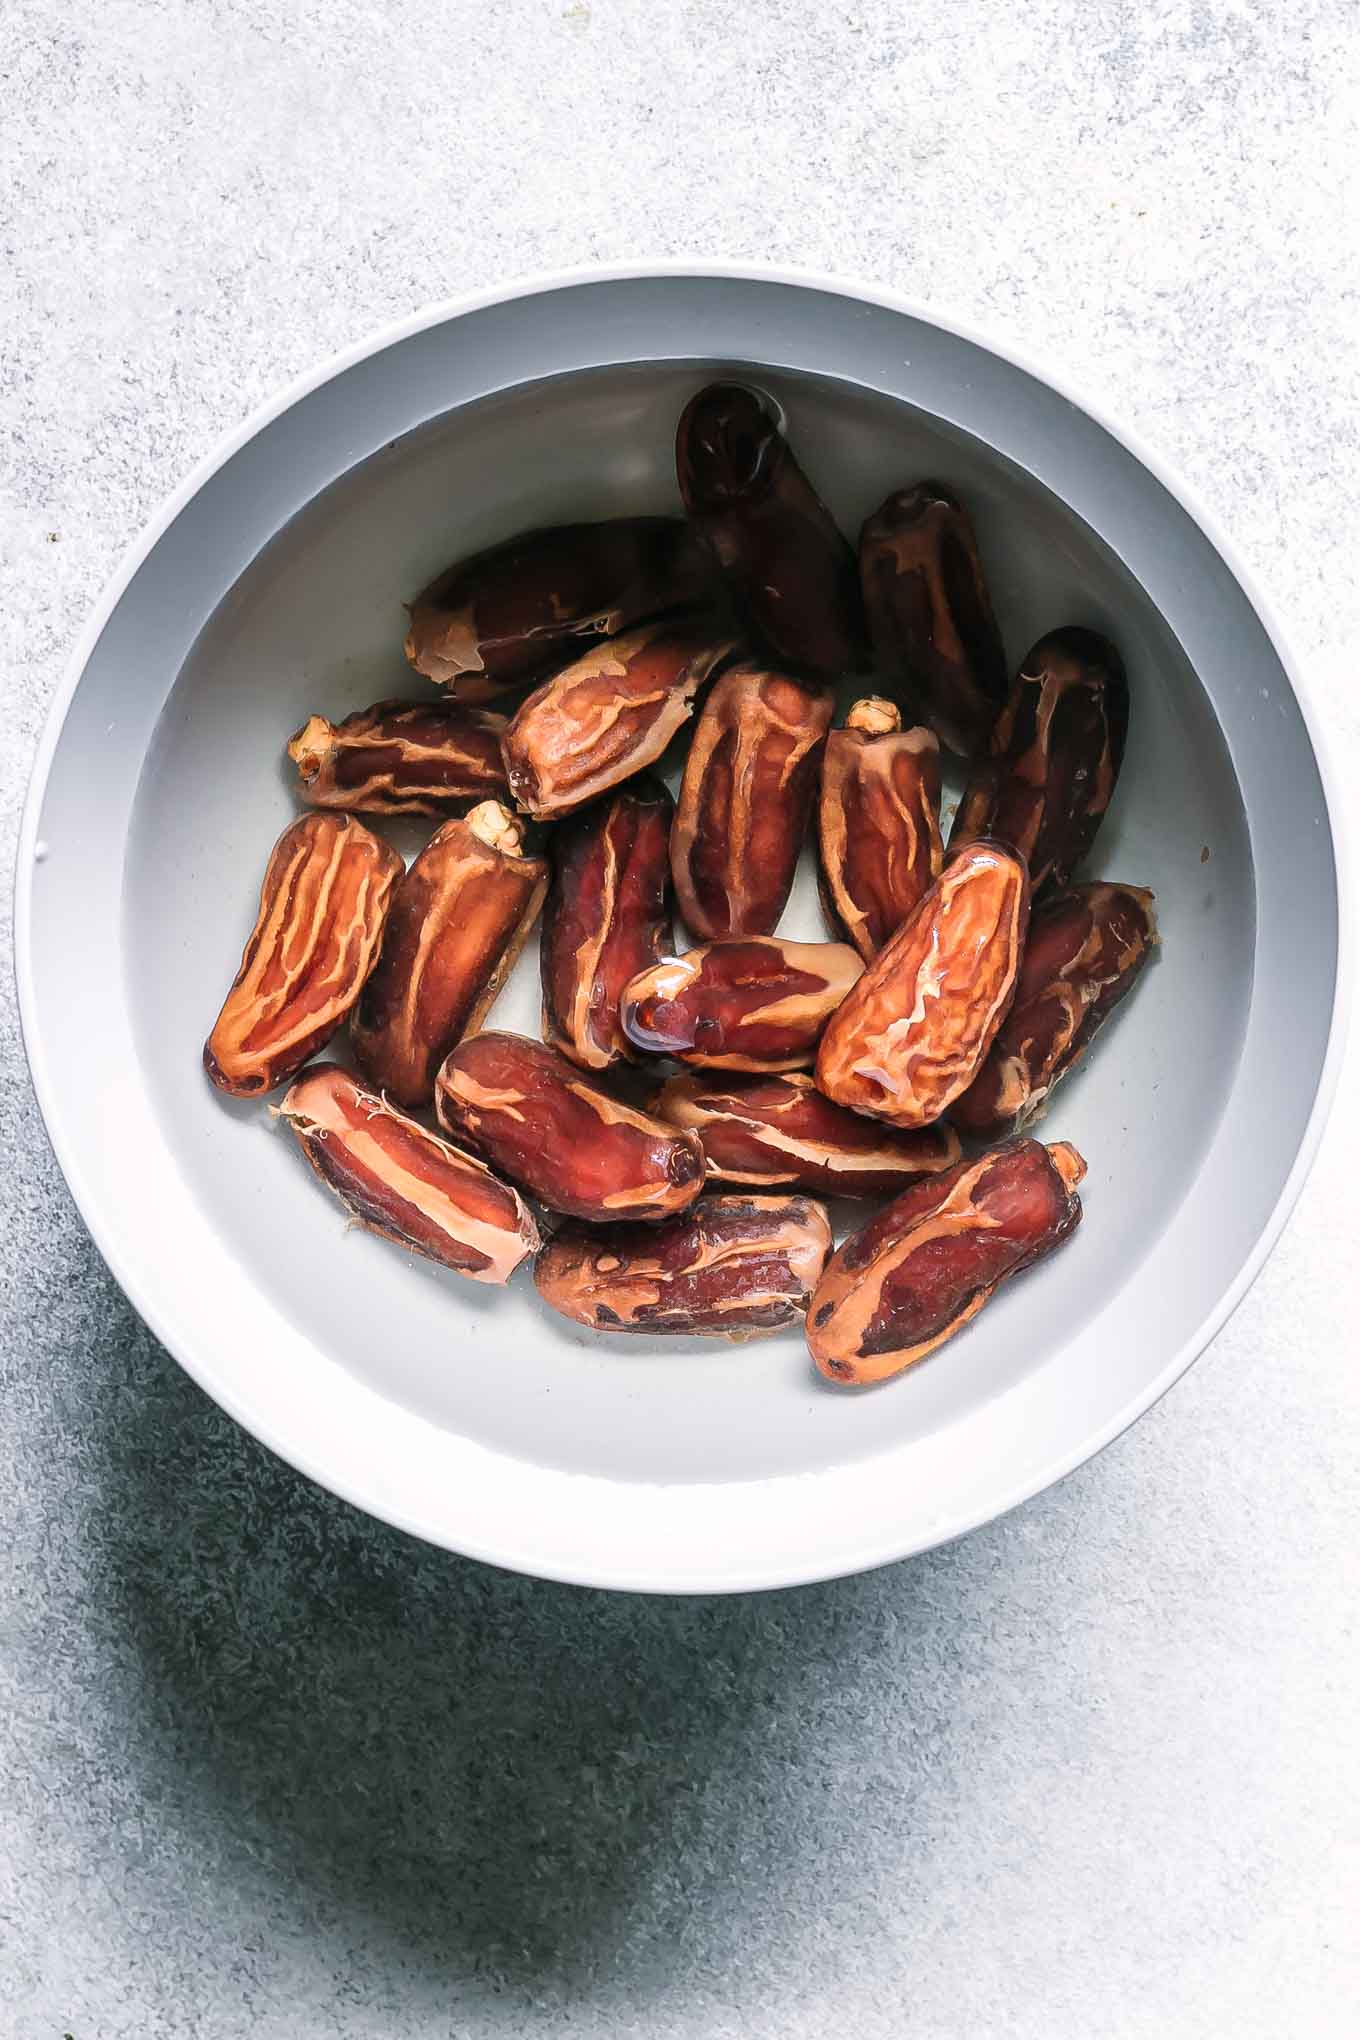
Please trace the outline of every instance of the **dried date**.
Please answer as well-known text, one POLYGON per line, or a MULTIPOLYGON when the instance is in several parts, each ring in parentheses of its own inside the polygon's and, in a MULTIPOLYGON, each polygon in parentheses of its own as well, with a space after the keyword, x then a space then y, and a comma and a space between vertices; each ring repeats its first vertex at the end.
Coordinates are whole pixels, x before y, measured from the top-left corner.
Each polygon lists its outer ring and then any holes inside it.
POLYGON ((499 746, 506 718, 456 702, 431 703, 385 700, 334 723, 316 714, 288 741, 288 755, 298 769, 300 794, 311 806, 381 814, 440 815, 461 801, 503 794, 508 789, 499 746))
POLYGON ((867 962, 872 959, 907 917, 941 872, 939 744, 933 732, 922 726, 903 731, 899 712, 893 703, 870 696, 850 708, 845 727, 828 734, 822 765, 818 809, 818 851, 823 908, 832 933, 853 943, 867 962))
POLYGON ((811 1065, 822 1030, 864 968, 855 950, 844 944, 801 944, 772 936, 716 942, 659 963, 631 980, 622 993, 620 1013, 625 1036, 638 1048, 700 1066, 777 1072, 811 1065))

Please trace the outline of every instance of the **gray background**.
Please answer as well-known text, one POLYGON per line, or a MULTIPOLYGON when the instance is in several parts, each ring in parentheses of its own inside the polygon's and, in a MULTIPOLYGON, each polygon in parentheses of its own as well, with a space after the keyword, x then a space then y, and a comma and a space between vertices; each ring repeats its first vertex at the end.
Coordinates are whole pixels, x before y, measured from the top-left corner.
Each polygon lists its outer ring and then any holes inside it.
MULTIPOLYGON (((1135 1432, 1059 1489, 945 1553, 846 1584, 731 1602, 637 1602, 520 1581, 425 1550, 318 1493, 222 1419, 136 1321, 91 1247, 50 1160, 26 1084, 9 981, 0 993, 5 1519, 0 1535, 0 2030, 21 2040, 324 2035, 1035 2036, 1353 2035, 1360 1984, 1360 1749, 1354 1729, 1358 1557, 1354 1058, 1314 1178, 1266 1274, 1202 1364, 1135 1432)), ((487 9, 410 0, 8 2, 0 112, 0 761, 7 846, 43 713, 78 627, 129 537, 226 427, 316 357, 433 298, 549 265, 659 253, 759 256, 860 273, 994 323, 1080 379, 1183 469, 1269 584, 1308 670, 1348 795, 1358 759, 1357 403, 1360 398, 1360 18, 1349 1, 914 6, 507 0, 487 9)))

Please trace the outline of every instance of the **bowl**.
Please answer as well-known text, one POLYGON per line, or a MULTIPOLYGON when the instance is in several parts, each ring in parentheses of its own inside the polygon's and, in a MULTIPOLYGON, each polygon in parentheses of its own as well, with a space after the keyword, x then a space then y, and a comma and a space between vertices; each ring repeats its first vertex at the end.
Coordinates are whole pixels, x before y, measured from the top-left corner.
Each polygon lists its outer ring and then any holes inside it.
MULTIPOLYGON (((566 276, 464 300, 388 330, 304 380, 223 442, 132 550, 88 627, 43 739, 21 840, 16 955, 33 1079, 60 1163, 103 1255, 153 1330, 213 1397, 287 1460, 367 1510, 450 1549, 543 1576, 622 1588, 697 1591, 782 1585, 849 1572, 925 1549, 997 1515, 1085 1460, 1151 1404, 1200 1351, 1250 1283, 1285 1219, 1316 1143, 1337 1060, 1340 998, 1338 862, 1314 727, 1275 629, 1205 516, 1144 450, 1015 353, 882 292, 798 276, 691 266, 566 276), (1044 1131, 1074 1141, 1088 1159, 1084 1225, 1045 1267, 1013 1283, 962 1337, 896 1383, 856 1395, 825 1386, 793 1335, 748 1344, 607 1340, 550 1316, 522 1274, 505 1292, 468 1284, 351 1228, 265 1110, 224 1100, 204 1081, 198 1054, 251 925, 266 853, 294 809, 282 744, 313 708, 334 716, 388 694, 425 691, 402 661, 403 603, 446 560, 534 524, 676 508, 672 433, 685 397, 707 378, 752 378, 782 405, 799 455, 849 532, 891 487, 927 475, 953 482, 972 508, 1012 662, 1049 626, 1079 621, 1115 636, 1129 667, 1133 713, 1123 777, 1089 870, 1155 889, 1162 953, 1086 1065, 1057 1094, 1044 1131)), ((538 1030, 533 949, 495 1010, 494 1024, 538 1030)), ((819 933, 813 886, 802 877, 784 930, 819 933)))

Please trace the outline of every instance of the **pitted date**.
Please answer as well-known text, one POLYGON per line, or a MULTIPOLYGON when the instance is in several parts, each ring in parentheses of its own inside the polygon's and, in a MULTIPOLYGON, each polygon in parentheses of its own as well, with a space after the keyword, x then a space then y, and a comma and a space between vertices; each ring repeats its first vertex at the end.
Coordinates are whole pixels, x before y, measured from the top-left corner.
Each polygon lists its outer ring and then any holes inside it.
POLYGON ((833 1382, 862 1386, 894 1376, 934 1351, 978 1314, 1002 1282, 1051 1251, 1074 1230, 1082 1214, 1076 1187, 1085 1172, 1085 1162, 1072 1146, 1019 1139, 962 1162, 944 1175, 913 1186, 834 1252, 813 1297, 807 1321, 808 1345, 819 1370, 833 1382))
POLYGON ((715 942, 657 964, 631 980, 622 993, 620 1012, 624 1033, 637 1048, 700 1066, 772 1072, 811 1066, 822 1029, 863 971, 862 959, 846 944, 801 944, 781 938, 762 937, 715 942))
POLYGON ((702 389, 688 404, 679 423, 676 446, 678 483, 689 517, 706 542, 750 631, 777 662, 836 676, 864 665, 864 631, 854 554, 795 459, 772 410, 755 391, 739 384, 719 384, 702 389))
POLYGON ((490 800, 440 828, 412 863, 393 899, 379 961, 365 988, 351 1028, 357 1060, 367 1079, 407 1108, 430 1102, 439 1064, 462 1035, 475 1032, 509 974, 540 911, 549 878, 545 860, 523 854, 521 825, 502 804, 490 800))
POLYGON ((352 816, 317 813, 301 817, 284 830, 271 854, 263 882, 257 919, 236 977, 203 1051, 205 1070, 219 1089, 241 1097, 261 1095, 291 1077, 344 1024, 375 964, 391 899, 403 869, 399 856, 352 816))
POLYGON ((542 1248, 533 1275, 540 1294, 555 1311, 595 1330, 636 1334, 705 1336, 744 1340, 802 1322, 831 1245, 830 1222, 821 1206, 800 1196, 704 1196, 687 1212, 660 1225, 565 1226, 542 1248))
POLYGON ((470 1138, 500 1172, 554 1210, 593 1223, 624 1219, 658 1220, 685 1209, 700 1194, 704 1172, 703 1150, 698 1137, 623 1104, 549 1045, 509 1033, 487 1032, 463 1041, 447 1058, 437 1078, 436 1107, 440 1123, 452 1136, 470 1138))
POLYGON ((523 1199, 479 1160, 402 1114, 335 1064, 316 1064, 292 1085, 278 1109, 318 1177, 337 1195, 361 1225, 385 1239, 477 1281, 503 1285, 523 1259, 541 1245, 537 1227, 523 1199))
POLYGON ((426 587, 412 604, 405 653, 414 668, 466 701, 480 701, 533 680, 576 656, 591 642, 626 629, 648 617, 698 606, 713 592, 713 571, 697 538, 681 520, 654 517, 620 519, 534 530, 451 565, 426 587))
POLYGON ((712 689, 698 719, 685 768, 671 840, 672 869, 681 913, 691 933, 704 939, 772 933, 787 902, 811 810, 823 745, 834 708, 831 691, 745 663, 724 673, 712 689))
POLYGON ((906 919, 941 871, 939 744, 933 732, 920 725, 904 732, 896 705, 871 696, 852 705, 844 729, 830 731, 823 756, 818 807, 818 851, 823 910, 832 933, 851 942, 869 962, 906 919))
POLYGON ((1098 1030, 1136 982, 1158 939, 1151 892, 1112 883, 1089 883, 1047 897, 1033 911, 1015 999, 974 1082, 951 1107, 951 1119, 965 1131, 994 1138, 1027 1125, 1042 1113, 1054 1086, 1088 1050, 1098 1030))
POLYGON ((993 723, 1006 698, 1008 676, 1003 645, 969 517, 956 497, 938 483, 927 481, 890 495, 863 527, 860 545, 861 584, 876 668, 903 689, 914 710, 924 716, 951 750, 970 758, 984 750, 993 723))
POLYGON ((733 646, 701 628, 662 623, 645 626, 595 647, 533 692, 518 709, 503 735, 502 752, 511 790, 519 807, 541 820, 571 813, 654 762, 693 712, 694 695, 729 654, 733 646))
POLYGON ((543 919, 540 949, 544 1037, 584 1068, 602 1069, 637 1056, 623 1031, 619 1011, 622 992, 630 979, 666 955, 671 939, 670 876, 668 846, 673 804, 665 785, 644 775, 555 830, 551 846, 553 873, 543 919))
POLYGON ((300 794, 311 806, 380 814, 440 815, 459 802, 505 793, 507 784, 499 748, 505 717, 453 701, 429 703, 385 700, 334 723, 316 714, 288 741, 288 755, 298 769, 300 794))
POLYGON ((761 1187, 794 1189, 847 1197, 892 1196, 922 1176, 938 1174, 954 1165, 960 1154, 959 1136, 944 1122, 911 1132, 890 1130, 832 1103, 817 1090, 811 1075, 797 1072, 735 1081, 685 1074, 666 1082, 654 1102, 656 1112, 669 1123, 697 1131, 704 1147, 709 1179, 761 1187))
POLYGON ((821 1039, 816 1066, 817 1085, 837 1103, 905 1128, 921 1127, 936 1119, 972 1083, 1012 1002, 1023 953, 1029 913, 1029 886, 1023 860, 1003 845, 981 840, 948 859, 941 876, 832 1016, 821 1039))
POLYGON ((1128 688, 1121 658, 1112 643, 1093 631, 1070 625, 1049 634, 1030 651, 991 736, 989 757, 975 770, 958 809, 949 841, 950 852, 984 835, 1009 844, 1026 857, 1035 893, 1046 885, 1062 886, 1090 848, 1113 794, 1123 756, 1128 716, 1128 688))

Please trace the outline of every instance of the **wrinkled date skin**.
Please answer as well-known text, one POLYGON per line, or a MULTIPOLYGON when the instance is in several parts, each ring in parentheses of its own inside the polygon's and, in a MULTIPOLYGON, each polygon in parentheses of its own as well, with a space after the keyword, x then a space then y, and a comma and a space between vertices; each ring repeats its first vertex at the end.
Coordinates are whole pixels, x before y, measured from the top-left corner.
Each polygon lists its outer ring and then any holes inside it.
POLYGON ((365 988, 351 1027, 357 1061, 368 1080, 407 1108, 430 1102, 436 1073, 448 1050, 467 1033, 474 1032, 502 987, 540 911, 549 878, 545 859, 523 855, 520 824, 500 803, 487 802, 440 828, 413 862, 393 898, 379 961, 365 988))
POLYGON ((694 695, 732 650, 730 642, 715 641, 711 633, 667 623, 647 626, 601 644, 538 688, 517 710, 502 738, 502 753, 513 797, 521 809, 542 820, 574 811, 654 762, 693 712, 694 695))
POLYGON ((619 1225, 603 1229, 569 1225, 561 1229, 539 1254, 533 1275, 540 1294, 554 1310, 594 1330, 655 1335, 717 1336, 740 1341, 801 1322, 831 1246, 831 1230, 823 1207, 799 1196, 706 1196, 682 1216, 657 1226, 619 1225))
POLYGON ((1008 673, 1003 644, 968 515, 951 491, 928 480, 890 495, 863 527, 860 545, 861 586, 877 670, 897 684, 951 750, 970 758, 984 750, 993 724, 1007 697, 1008 673))
POLYGON ((933 732, 921 726, 904 731, 895 705, 872 696, 853 705, 844 728, 828 734, 822 765, 818 811, 818 849, 823 910, 832 933, 853 943, 865 960, 870 962, 912 911, 941 872, 939 744, 933 732))
POLYGON ((944 1123, 912 1132, 888 1130, 825 1099, 807 1073, 791 1073, 732 1082, 684 1074, 663 1085, 654 1108, 668 1123, 697 1130, 703 1143, 709 1179, 851 1197, 894 1196, 914 1180, 950 1169, 960 1156, 959 1136, 944 1123))
POLYGON ((1137 981, 1158 940, 1152 894, 1144 889, 1109 883, 1089 883, 1047 897, 1033 912, 1014 1002, 975 1081, 950 1109, 953 1122, 967 1132, 993 1138, 1018 1130, 1042 1113, 1053 1087, 1087 1051, 1100 1027, 1137 981))
POLYGON ((663 961, 631 980, 623 992, 620 1010, 624 1033, 635 1046, 651 1054, 668 1055, 695 1066, 760 1071, 778 1071, 811 1066, 822 1029, 861 974, 863 962, 847 944, 801 944, 780 938, 762 937, 713 943, 663 961))
POLYGON ((441 815, 459 802, 504 794, 507 784, 499 747, 506 718, 455 702, 429 703, 387 700, 352 714, 337 724, 314 714, 288 743, 288 755, 298 770, 300 796, 315 807, 392 815, 441 815))
POLYGON ((287 1092, 279 1108, 314 1171, 366 1229, 474 1280, 501 1285, 540 1244, 537 1227, 523 1199, 483 1163, 402 1114, 335 1064, 317 1064, 308 1069, 287 1092))
POLYGON ((905 1128, 923 1127, 937 1118, 972 1083, 1010 1006, 1020 971, 1029 914, 1029 886, 1023 860, 1001 844, 979 841, 949 859, 939 879, 833 1015, 821 1040, 816 1067, 817 1085, 836 1103, 905 1128))
POLYGON ((854 553, 795 459, 771 408, 754 389, 720 382, 703 389, 688 403, 678 425, 676 451, 679 488, 691 521, 707 545, 749 630, 775 661, 833 676, 864 667, 866 643, 854 553))
POLYGON ((1003 1281, 1051 1251, 1074 1230, 1082 1214, 1076 1187, 1086 1170, 1082 1157, 1065 1142, 1050 1147, 1023 1138, 959 1163, 948 1173, 908 1189, 834 1253, 814 1294, 807 1321, 807 1342, 819 1370, 832 1382, 864 1386, 896 1375, 942 1345, 978 1313, 1003 1281))
POLYGON ((258 1096, 290 1078, 344 1024, 376 962, 389 905, 403 870, 401 858, 361 823, 347 815, 317 813, 301 817, 284 830, 272 852, 262 886, 258 915, 234 983, 204 1048, 204 1068, 219 1089, 241 1097, 258 1096))
POLYGON ((405 653, 415 669, 466 701, 480 701, 531 681, 571 659, 592 642, 655 615, 697 606, 713 593, 713 570, 700 543, 682 521, 668 518, 629 518, 531 531, 447 568, 412 603, 405 653))
POLYGON ((544 914, 540 950, 544 1037, 583 1068, 602 1069, 637 1056, 622 1029, 619 1000, 628 981, 665 956, 672 940, 668 846, 673 803, 662 783, 644 776, 555 831, 551 845, 553 874, 544 914))
POLYGON ((702 940, 772 933, 787 902, 813 802, 823 746, 833 711, 833 694, 783 674, 743 664, 722 675, 711 690, 698 719, 685 768, 671 840, 671 862, 680 910, 690 931, 702 940))
POLYGON ((992 735, 989 758, 973 775, 958 809, 949 841, 950 852, 984 835, 1011 845, 1026 858, 1035 892, 1046 885, 1062 886, 1090 848, 1114 791, 1123 755, 1128 715, 1128 691, 1123 665, 1115 646, 1095 632, 1070 625, 1048 635, 1029 653, 992 735))
POLYGON ((508 1033, 486 1032, 460 1043, 439 1072, 436 1100, 439 1121, 450 1134, 470 1138, 496 1168, 553 1210, 594 1223, 625 1219, 659 1220, 683 1210, 700 1194, 704 1172, 703 1150, 698 1137, 623 1104, 549 1045, 508 1033))

